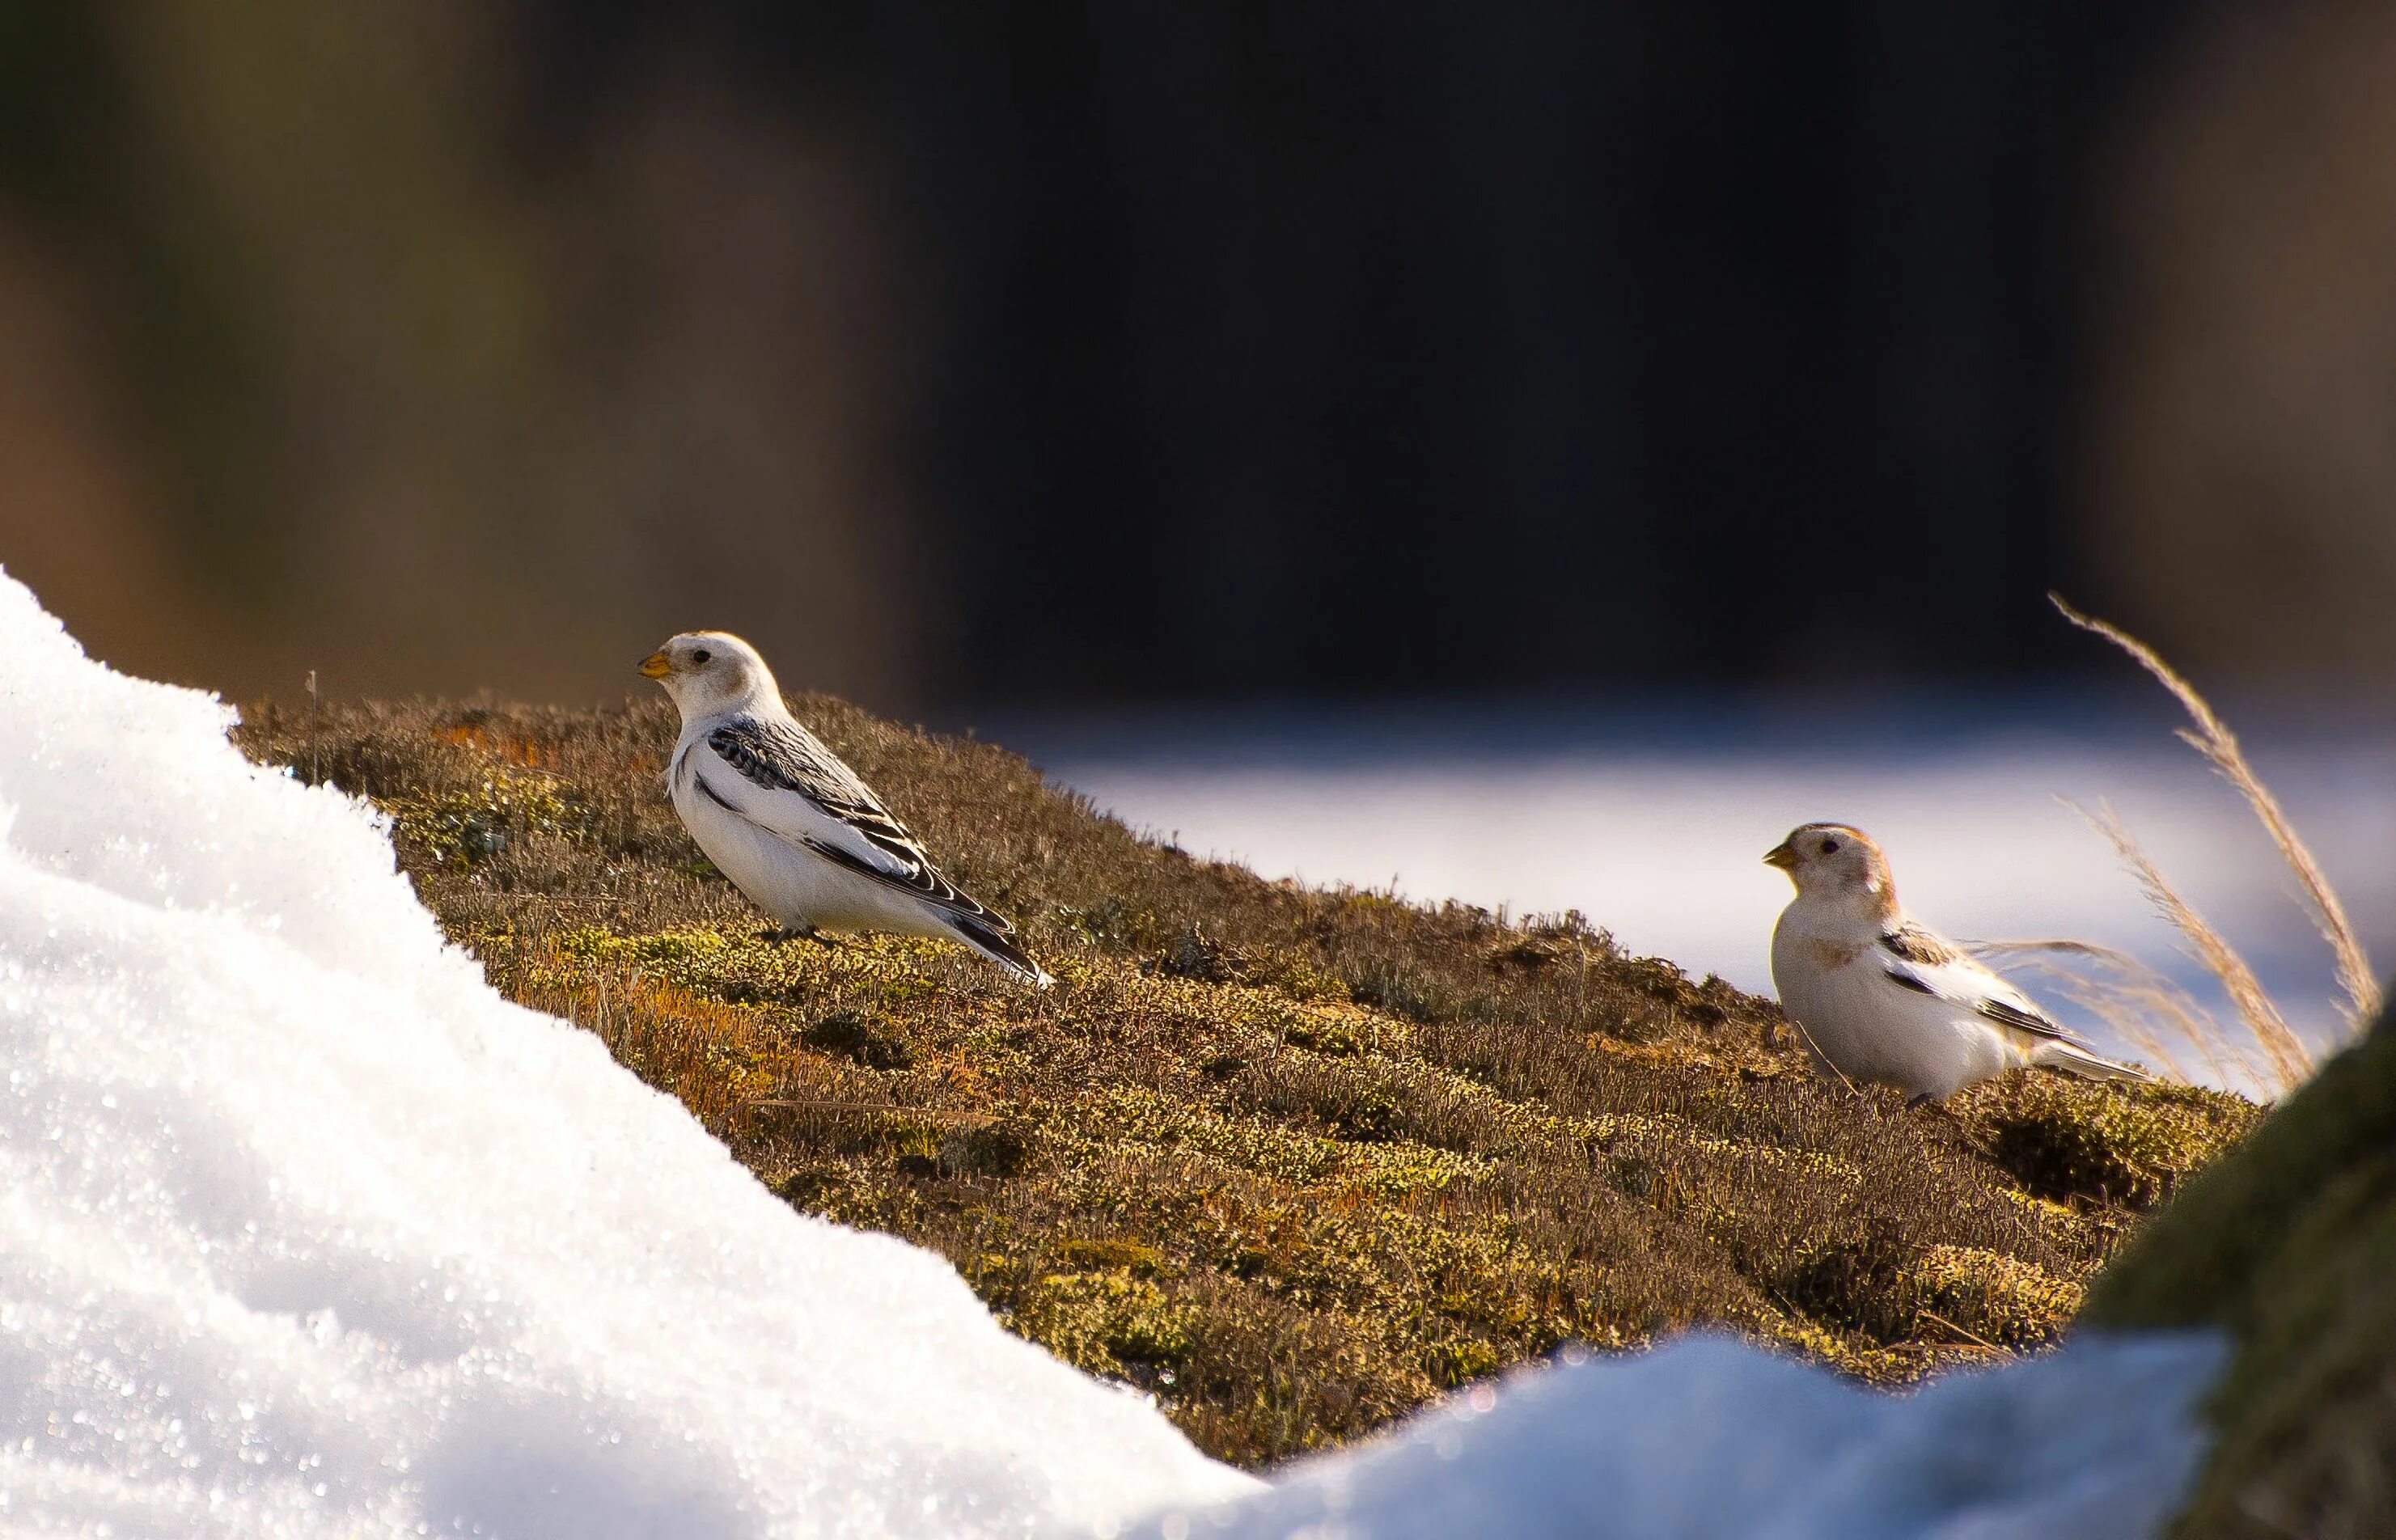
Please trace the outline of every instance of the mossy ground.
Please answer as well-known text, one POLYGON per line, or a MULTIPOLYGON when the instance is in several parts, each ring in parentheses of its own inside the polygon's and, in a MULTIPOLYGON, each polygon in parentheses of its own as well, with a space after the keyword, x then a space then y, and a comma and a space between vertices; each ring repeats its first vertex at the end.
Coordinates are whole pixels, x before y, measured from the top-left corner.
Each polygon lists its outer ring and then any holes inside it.
POLYGON ((1916 1114, 1817 1083, 1768 1003, 1619 949, 1575 915, 1516 922, 1464 906, 1417 907, 1374 892, 1281 884, 1142 839, 992 745, 925 737, 820 697, 797 709, 917 830, 954 879, 1013 918, 1059 985, 1030 991, 955 947, 890 938, 779 943, 686 838, 658 780, 675 724, 661 700, 589 713, 421 703, 248 713, 244 748, 373 799, 392 815, 399 859, 443 923, 512 997, 579 1021, 647 1082, 677 1096, 772 1188, 805 1212, 899 1235, 944 1254, 1008 1326, 1085 1368, 1145 1388, 1211 1454, 1253 1466, 1355 1437, 1455 1385, 1576 1340, 1617 1347, 1697 1324, 1724 1325, 1883 1383, 2051 1340, 2140 1212, 2246 1129, 2255 1109, 2231 1096, 2017 1078, 1916 1114))

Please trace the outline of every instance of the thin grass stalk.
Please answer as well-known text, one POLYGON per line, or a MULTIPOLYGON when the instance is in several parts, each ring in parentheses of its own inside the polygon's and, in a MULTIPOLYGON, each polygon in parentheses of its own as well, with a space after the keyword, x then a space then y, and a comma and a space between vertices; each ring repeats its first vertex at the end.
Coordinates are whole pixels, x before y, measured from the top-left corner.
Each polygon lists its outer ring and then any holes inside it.
POLYGON ((1969 949, 2004 973, 2032 970, 2048 979, 2057 991, 2096 1016, 2175 1082, 2195 1083, 2171 1045, 2175 1038, 2195 1050, 2216 1084, 2269 1085, 2272 1075, 2194 996, 2157 969, 2126 952, 2092 943, 2063 938, 1973 943, 1969 949))
POLYGON ((2096 815, 2067 800, 2067 804, 2110 842, 2156 909, 2189 939, 2198 961, 2221 980, 2223 987, 2269 1063, 2272 1080, 2281 1091, 2292 1090, 2309 1077, 2315 1065, 2312 1054, 2283 1016, 2243 955, 2170 884, 2109 806, 2096 815))
POLYGON ((2348 999, 2344 1010, 2350 1030, 2358 1033, 2378 1016, 2382 1002, 2378 976, 2335 890, 2279 803, 2245 758, 2236 737, 2195 688, 2143 643, 2111 624, 2079 612, 2058 595, 2049 593, 2050 600, 2068 621, 2117 645, 2174 695, 2196 724, 2196 731, 2180 730, 2178 736, 2205 757, 2248 803, 2300 883, 2313 909, 2316 926, 2334 951, 2339 983, 2348 999))

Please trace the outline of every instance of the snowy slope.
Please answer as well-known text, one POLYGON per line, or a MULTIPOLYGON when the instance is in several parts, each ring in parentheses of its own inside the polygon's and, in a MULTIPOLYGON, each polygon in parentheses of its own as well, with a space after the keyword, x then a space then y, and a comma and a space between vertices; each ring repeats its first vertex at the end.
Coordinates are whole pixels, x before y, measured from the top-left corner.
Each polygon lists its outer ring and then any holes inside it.
POLYGON ((1648 1354, 1520 1374, 1470 1389, 1378 1441, 1297 1467, 1275 1489, 1207 1511, 1174 1510, 1100 1533, 1153 1540, 1449 1540, 1485 1535, 1518 1540, 2136 1540, 2159 1533, 2184 1497, 2204 1448, 2195 1408, 2226 1357, 2216 1340, 2192 1334, 2083 1339, 2046 1358, 1984 1374, 1952 1375, 1910 1397, 1888 1396, 1720 1337, 1694 1337, 1648 1354))
POLYGON ((943 1262, 898 1242, 802 1218, 765 1191, 682 1111, 615 1066, 593 1037, 500 1001, 415 902, 369 813, 343 797, 251 768, 224 742, 225 710, 198 694, 125 679, 87 659, 22 587, 0 576, 0 1532, 241 1536, 474 1533, 521 1536, 977 1535, 1084 1524, 1161 1501, 1219 1498, 1252 1483, 1203 1459, 1146 1403, 1092 1382, 1002 1333, 943 1262))

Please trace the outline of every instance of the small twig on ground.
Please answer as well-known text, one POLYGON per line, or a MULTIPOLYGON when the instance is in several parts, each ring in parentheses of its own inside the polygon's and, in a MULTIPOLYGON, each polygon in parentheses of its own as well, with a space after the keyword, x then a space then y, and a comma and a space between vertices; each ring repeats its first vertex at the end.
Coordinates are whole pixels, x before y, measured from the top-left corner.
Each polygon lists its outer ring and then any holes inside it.
POLYGON ((965 1109, 912 1107, 904 1105, 821 1098, 772 1098, 748 1103, 749 1107, 809 1110, 895 1114, 934 1122, 965 1123, 992 1122, 991 1114, 965 1109))
POLYGON ((1990 1352, 2012 1356, 2012 1351, 1925 1308, 1919 1311, 1922 1317, 1956 1334, 1964 1341, 1953 1346, 1974 1346, 1990 1352))

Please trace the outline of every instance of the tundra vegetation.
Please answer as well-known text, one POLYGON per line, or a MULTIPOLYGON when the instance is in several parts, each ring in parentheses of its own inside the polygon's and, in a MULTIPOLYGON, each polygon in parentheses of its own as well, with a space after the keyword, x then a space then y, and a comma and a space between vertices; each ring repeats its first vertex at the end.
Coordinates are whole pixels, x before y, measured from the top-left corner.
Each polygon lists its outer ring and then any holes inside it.
POLYGON ((699 856, 665 801, 659 777, 676 724, 662 699, 587 712, 433 701, 252 709, 236 738, 248 753, 370 799, 389 816, 399 862, 446 931, 509 996, 592 1030, 628 1069, 683 1103, 772 1189, 804 1213, 897 1235, 942 1254, 1008 1327, 1088 1371, 1145 1389, 1209 1454, 1251 1467, 1357 1437, 1463 1381, 1579 1343, 1619 1348, 1689 1327, 1721 1327, 1880 1384, 2039 1348, 2066 1328, 2088 1282, 2158 1202, 2250 1129, 2260 1111, 2240 1097, 2176 1083, 2123 1087, 2019 1074, 1918 1112, 1817 1082, 1771 1003, 1619 949, 1577 915, 1514 917, 1365 890, 1276 883, 1137 833, 994 745, 910 731, 832 698, 805 697, 793 709, 878 789, 962 885, 1011 916, 1059 984, 1034 992, 957 947, 892 937, 786 942, 699 856))

